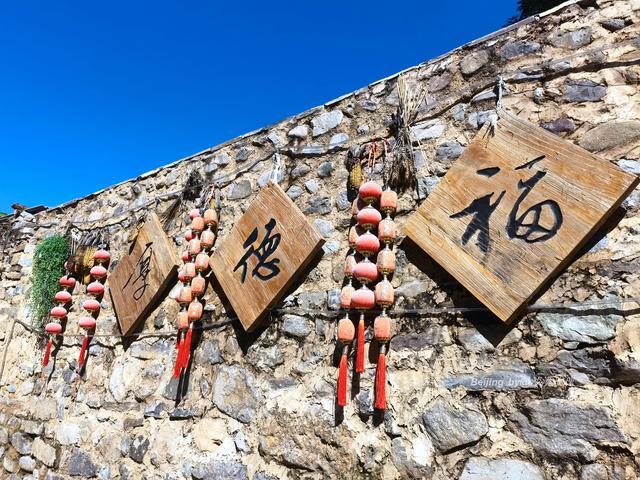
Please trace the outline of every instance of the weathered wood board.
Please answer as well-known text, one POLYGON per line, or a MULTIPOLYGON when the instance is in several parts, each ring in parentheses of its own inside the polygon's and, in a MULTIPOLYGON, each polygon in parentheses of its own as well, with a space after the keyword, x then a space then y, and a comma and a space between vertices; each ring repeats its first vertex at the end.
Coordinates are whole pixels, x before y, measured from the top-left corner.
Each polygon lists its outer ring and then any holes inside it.
POLYGON ((156 307, 169 285, 175 283, 177 276, 177 268, 179 260, 169 239, 165 233, 159 220, 155 213, 150 213, 139 232, 130 252, 121 259, 109 277, 109 289, 113 305, 122 333, 127 334, 156 307))
POLYGON ((435 260, 501 319, 506 322, 512 321, 547 281, 564 267, 573 253, 577 251, 638 183, 638 178, 581 148, 502 110, 494 132, 486 124, 426 200, 408 220, 404 228, 405 234, 435 260))
POLYGON ((211 256, 210 263, 213 273, 220 284, 245 330, 250 331, 254 329, 268 309, 272 307, 288 289, 298 273, 302 271, 324 243, 323 239, 293 202, 278 185, 270 183, 263 188, 238 222, 211 256))

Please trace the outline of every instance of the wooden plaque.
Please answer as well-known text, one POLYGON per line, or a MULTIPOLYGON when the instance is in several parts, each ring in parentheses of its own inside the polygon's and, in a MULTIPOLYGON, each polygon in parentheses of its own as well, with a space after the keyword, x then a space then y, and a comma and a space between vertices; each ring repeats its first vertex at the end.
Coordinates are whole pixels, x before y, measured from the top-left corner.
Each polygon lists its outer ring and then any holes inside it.
POLYGON ((502 110, 495 130, 486 124, 426 200, 408 220, 404 228, 406 234, 501 319, 509 323, 549 279, 564 267, 573 253, 577 251, 638 183, 638 178, 581 148, 502 110))
POLYGON ((155 213, 150 213, 140 231, 130 252, 122 258, 109 277, 108 283, 112 302, 122 333, 127 334, 145 317, 156 307, 169 286, 175 283, 177 275, 177 266, 179 260, 169 239, 165 233, 159 220, 155 213))
POLYGON ((211 256, 210 263, 213 273, 220 284, 245 330, 250 331, 255 328, 264 313, 274 305, 287 290, 298 273, 303 270, 324 243, 323 239, 293 202, 277 184, 269 183, 260 192, 241 218, 211 256))

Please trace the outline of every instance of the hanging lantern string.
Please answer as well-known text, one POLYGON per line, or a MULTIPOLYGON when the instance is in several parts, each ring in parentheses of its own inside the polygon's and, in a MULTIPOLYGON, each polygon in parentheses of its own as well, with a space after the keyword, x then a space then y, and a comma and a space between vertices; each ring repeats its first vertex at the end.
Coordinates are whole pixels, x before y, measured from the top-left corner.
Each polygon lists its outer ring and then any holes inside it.
MULTIPOLYGON (((525 313, 547 312, 552 313, 568 313, 573 311, 594 313, 594 310, 603 311, 613 310, 623 316, 638 313, 640 309, 640 297, 630 297, 625 299, 602 301, 591 301, 551 304, 532 304, 525 309, 525 313), (639 306, 626 308, 627 304, 633 303, 639 306)), ((419 318, 431 318, 456 314, 490 312, 486 307, 455 307, 436 307, 416 309, 400 309, 396 308, 387 312, 388 316, 400 319, 404 317, 419 318)), ((286 314, 323 316, 327 321, 332 321, 339 316, 345 315, 343 310, 316 309, 308 309, 293 307, 287 308, 276 308, 269 311, 275 320, 286 314)), ((96 334, 91 336, 95 338, 128 338, 137 337, 141 339, 151 337, 175 337, 175 331, 159 331, 157 332, 144 332, 136 334, 96 334)), ((231 316, 224 320, 213 322, 203 322, 198 326, 194 326, 194 331, 203 331, 227 326, 238 320, 236 316, 231 316)), ((20 320, 15 321, 29 331, 39 336, 46 336, 46 334, 27 323, 20 320)), ((83 334, 69 334, 65 332, 65 338, 82 338, 83 334)), ((372 314, 382 313, 382 310, 373 309, 368 311, 372 314)))
MULTIPOLYGON (((302 145, 297 148, 275 150, 263 156, 248 164, 208 181, 195 184, 186 189, 181 189, 156 196, 144 204, 124 210, 118 215, 119 220, 103 226, 115 225, 129 218, 128 213, 147 208, 159 199, 171 199, 183 192, 202 188, 212 181, 221 188, 231 183, 241 174, 250 170, 258 164, 268 160, 277 152, 292 156, 308 153, 333 153, 337 150, 328 151, 328 146, 320 146, 318 152, 308 145, 302 145)), ((638 44, 638 38, 631 38, 607 46, 583 50, 569 56, 557 59, 543 61, 539 63, 521 67, 515 70, 503 72, 501 76, 503 80, 508 79, 513 83, 519 84, 543 81, 545 77, 536 75, 527 76, 527 72, 581 57, 588 57, 597 53, 604 53, 625 46, 638 44), (521 78, 518 74, 525 74, 521 78)), ((424 115, 416 119, 415 123, 439 116, 460 102, 463 98, 470 98, 495 84, 495 80, 490 83, 486 81, 479 81, 468 87, 435 101, 424 115), (435 109, 441 105, 441 109, 435 109)), ((334 146, 344 150, 353 145, 383 139, 388 130, 386 127, 375 130, 369 134, 351 137, 350 139, 334 146)), ((198 156, 217 151, 224 147, 228 146, 228 142, 223 145, 205 150, 183 160, 186 161, 197 161, 198 156)), ((94 225, 101 220, 81 220, 70 222, 69 225, 75 226, 80 230, 88 230, 92 227, 82 228, 78 225, 94 225)), ((601 67, 594 71, 600 71, 619 67, 619 62, 611 61, 607 63, 603 62, 593 65, 601 67)), ((511 96, 526 94, 535 91, 537 87, 510 93, 511 96)), ((578 71, 581 67, 572 67, 562 71, 562 77, 578 71)), ((633 65, 640 64, 640 59, 624 61, 624 65, 633 65)), ((607 83, 608 87, 623 86, 628 86, 628 83, 607 83)), ((39 225, 42 227, 57 226, 57 221, 39 225)), ((64 208, 68 203, 48 210, 49 212, 64 208)), ((178 162, 173 162, 170 166, 162 167, 158 170, 169 168, 178 162)), ((422 68, 431 62, 417 66, 422 68)))

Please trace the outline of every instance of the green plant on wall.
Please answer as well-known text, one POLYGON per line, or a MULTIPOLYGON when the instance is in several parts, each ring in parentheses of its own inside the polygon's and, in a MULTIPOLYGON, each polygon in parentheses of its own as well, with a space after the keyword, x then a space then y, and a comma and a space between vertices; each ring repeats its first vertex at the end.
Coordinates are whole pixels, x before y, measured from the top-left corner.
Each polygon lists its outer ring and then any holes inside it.
POLYGON ((46 323, 50 309, 54 304, 54 297, 59 288, 58 282, 64 271, 64 264, 69 254, 67 243, 63 235, 54 235, 45 239, 36 247, 31 278, 31 287, 28 304, 31 313, 32 323, 36 326, 41 327, 46 323))

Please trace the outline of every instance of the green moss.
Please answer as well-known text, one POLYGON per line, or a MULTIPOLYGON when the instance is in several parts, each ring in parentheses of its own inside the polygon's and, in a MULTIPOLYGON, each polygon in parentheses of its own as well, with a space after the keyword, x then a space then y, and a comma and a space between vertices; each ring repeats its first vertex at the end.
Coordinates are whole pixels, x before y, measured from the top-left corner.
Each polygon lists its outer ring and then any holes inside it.
POLYGON ((31 278, 31 287, 28 303, 31 315, 31 319, 34 326, 42 327, 47 321, 49 312, 54 304, 54 297, 59 288, 58 282, 64 271, 64 264, 69 254, 67 243, 64 237, 60 235, 54 235, 45 239, 36 247, 31 278))

